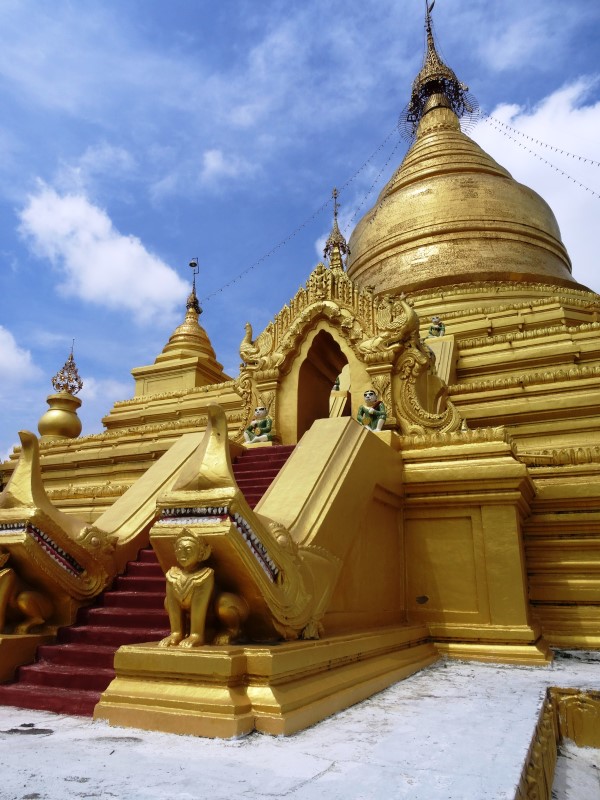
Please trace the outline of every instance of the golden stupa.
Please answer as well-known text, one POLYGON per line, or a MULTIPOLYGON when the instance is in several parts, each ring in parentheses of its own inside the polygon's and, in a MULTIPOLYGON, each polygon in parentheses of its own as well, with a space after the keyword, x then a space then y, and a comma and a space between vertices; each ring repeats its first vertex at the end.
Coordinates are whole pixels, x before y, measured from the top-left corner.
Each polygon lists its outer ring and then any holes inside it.
MULTIPOLYGON (((241 369, 235 380, 225 376, 199 319, 195 288, 187 302, 185 319, 153 364, 135 368, 135 397, 114 404, 101 434, 81 437, 44 419, 42 440, 22 431, 22 445, 2 467, 6 486, 0 497, 0 604, 2 679, 10 682, 18 665, 32 662, 37 647, 80 620, 108 619, 122 584, 139 585, 144 565, 153 562, 150 582, 166 580, 168 624, 158 605, 147 614, 164 626, 119 648, 114 659, 116 677, 103 692, 78 698, 86 712, 116 724, 209 736, 236 736, 255 730, 277 734, 293 733, 444 656, 542 666, 552 659, 552 647, 599 648, 600 632, 600 297, 575 281, 554 215, 542 198, 516 181, 461 130, 459 118, 469 105, 466 89, 437 54, 428 10, 426 60, 413 86, 408 118, 415 127, 414 143, 370 212, 359 222, 348 245, 339 229, 334 191, 334 224, 324 253, 329 263, 317 265, 303 286, 256 338, 249 323, 240 347, 241 369), (265 494, 252 484, 260 471, 271 483, 265 494), (101 598, 112 583, 111 603, 101 598)), ((520 797, 545 780, 560 732, 545 720, 524 770, 520 797)), ((55 708, 21 682, 0 687, 0 702, 55 708)), ((561 705, 558 720, 573 714, 598 715, 598 703, 561 705)), ((135 614, 122 608, 116 627, 135 614)))
POLYGON ((376 286, 378 291, 409 291, 463 282, 493 280, 540 282, 580 288, 571 276, 571 262, 563 244, 554 214, 544 200, 532 190, 520 184, 461 130, 458 116, 466 89, 438 56, 430 25, 427 31, 427 49, 424 66, 414 82, 410 113, 416 125, 415 141, 398 169, 382 191, 374 208, 358 224, 350 240, 349 276, 359 284, 376 286))

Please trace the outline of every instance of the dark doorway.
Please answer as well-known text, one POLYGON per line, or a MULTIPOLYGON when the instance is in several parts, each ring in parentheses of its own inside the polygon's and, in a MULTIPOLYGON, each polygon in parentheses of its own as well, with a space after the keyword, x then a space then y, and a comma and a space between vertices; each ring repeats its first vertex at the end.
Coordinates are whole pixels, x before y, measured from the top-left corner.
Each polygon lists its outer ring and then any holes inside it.
POLYGON ((311 426, 316 419, 329 417, 331 392, 336 379, 348 362, 339 345, 327 331, 322 331, 317 334, 310 347, 306 357, 299 370, 298 389, 297 434, 298 440, 311 426))

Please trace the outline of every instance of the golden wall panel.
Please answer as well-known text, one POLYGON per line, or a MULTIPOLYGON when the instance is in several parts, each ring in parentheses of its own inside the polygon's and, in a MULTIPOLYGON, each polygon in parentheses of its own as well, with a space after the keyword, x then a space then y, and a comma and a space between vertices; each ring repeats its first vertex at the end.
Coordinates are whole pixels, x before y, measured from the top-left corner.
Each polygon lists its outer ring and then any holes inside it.
POLYGON ((441 513, 431 513, 423 512, 417 516, 412 512, 405 522, 407 577, 407 606, 411 618, 425 620, 443 617, 446 621, 480 623, 490 620, 486 585, 484 545, 480 509, 459 510, 446 509, 441 513))

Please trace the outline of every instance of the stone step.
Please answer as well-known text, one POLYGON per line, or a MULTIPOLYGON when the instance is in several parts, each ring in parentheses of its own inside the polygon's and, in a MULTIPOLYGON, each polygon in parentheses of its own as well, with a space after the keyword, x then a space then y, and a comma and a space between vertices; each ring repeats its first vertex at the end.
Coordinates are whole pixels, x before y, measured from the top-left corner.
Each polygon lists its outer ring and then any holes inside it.
POLYGON ((158 563, 158 560, 156 554, 152 548, 145 548, 139 551, 137 561, 139 562, 158 563))
POLYGON ((0 686, 0 705, 6 705, 78 716, 92 716, 95 706, 99 700, 101 692, 97 691, 50 688, 49 687, 17 683, 0 686))
POLYGON ((59 644, 43 645, 38 648, 37 655, 39 662, 68 666, 81 667, 87 666, 95 668, 112 669, 114 660, 115 648, 109 645, 88 645, 76 643, 63 643, 59 644))
POLYGON ((147 609, 141 608, 109 607, 95 607, 84 609, 81 615, 81 625, 90 626, 129 628, 137 630, 145 628, 149 630, 168 627, 168 617, 164 608, 151 608, 147 609))
POLYGON ((127 574, 117 577, 113 583, 110 591, 125 591, 130 592, 151 593, 162 592, 164 595, 166 582, 164 575, 157 577, 132 576, 127 574))
POLYGON ((108 607, 152 609, 164 609, 165 591, 163 582, 162 591, 149 592, 131 591, 123 590, 105 592, 103 596, 103 607, 108 607))
POLYGON ((111 645, 115 650, 122 645, 149 642, 157 642, 169 635, 169 628, 160 627, 154 630, 145 628, 137 628, 139 629, 112 626, 83 625, 60 629, 58 638, 59 642, 107 645, 111 645))
POLYGON ((115 675, 114 668, 108 668, 59 665, 55 663, 45 662, 40 662, 32 665, 24 666, 19 668, 19 683, 27 685, 44 686, 63 689, 92 691, 103 692, 115 675))
POLYGON ((135 562, 129 562, 126 569, 126 573, 128 576, 149 577, 162 577, 163 575, 162 569, 159 563, 141 562, 137 561, 135 562))

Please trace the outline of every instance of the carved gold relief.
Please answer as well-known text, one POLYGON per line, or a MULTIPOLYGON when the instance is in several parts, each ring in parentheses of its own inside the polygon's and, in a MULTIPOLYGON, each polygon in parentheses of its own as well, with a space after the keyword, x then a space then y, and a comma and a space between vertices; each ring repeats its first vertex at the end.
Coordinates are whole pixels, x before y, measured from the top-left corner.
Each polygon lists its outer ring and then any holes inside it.
POLYGON ((21 626, 22 630, 50 621, 52 625, 68 623, 75 602, 94 596, 103 589, 116 569, 113 556, 115 540, 93 526, 85 526, 81 520, 61 512, 53 506, 46 493, 41 478, 38 439, 31 433, 22 430, 19 434, 21 441, 20 458, 8 484, 0 496, 0 546, 5 554, 10 554, 10 566, 4 570, 4 611, 16 605, 27 618, 21 626))
POLYGON ((516 800, 552 800, 552 787, 557 758, 557 749, 560 736, 556 710, 550 698, 547 697, 534 733, 520 783, 516 795, 516 800))
POLYGON ((255 405, 266 405, 273 417, 279 381, 289 370, 309 332, 321 321, 325 321, 335 329, 365 368, 388 410, 388 428, 399 424, 404 434, 421 433, 431 430, 450 431, 460 428, 461 417, 455 407, 445 400, 448 388, 437 378, 438 392, 432 392, 432 378, 435 374, 434 355, 419 339, 419 316, 403 295, 375 297, 370 289, 361 289, 341 270, 332 270, 319 263, 305 285, 279 313, 256 340, 252 342, 252 329, 248 323, 240 351, 244 363, 236 388, 244 403, 245 424, 237 432, 238 440, 252 418, 255 405), (428 381, 426 389, 420 385, 428 381))
POLYGON ((396 415, 402 431, 406 435, 417 435, 432 431, 447 433, 459 430, 461 426, 461 418, 457 409, 450 401, 446 401, 444 410, 436 413, 427 409, 428 388, 427 383, 428 374, 431 374, 432 355, 419 339, 417 335, 413 334, 410 342, 404 349, 395 366, 395 389, 393 393, 396 415))
POLYGON ((28 634, 33 629, 44 625, 51 616, 54 610, 52 602, 48 596, 23 584, 14 570, 5 566, 11 554, 0 549, 0 633, 14 632, 16 634, 28 634))
POLYGON ((563 738, 571 739, 579 747, 600 747, 600 695, 596 692, 586 692, 552 687, 548 692, 532 740, 530 748, 516 796, 516 800, 551 800, 559 744, 563 738))
POLYGON ((165 647, 179 646, 185 648, 195 647, 204 644, 207 613, 214 587, 214 569, 199 566, 208 559, 211 551, 210 547, 203 538, 184 528, 176 541, 174 550, 178 566, 171 567, 166 574, 166 595, 165 606, 168 613, 171 630, 171 634, 160 642, 160 646, 165 647))
POLYGON ((168 577, 173 564, 174 544, 183 536, 201 536, 211 547, 210 568, 214 570, 215 601, 207 612, 214 641, 222 643, 238 637, 251 641, 263 641, 275 638, 294 639, 301 635, 318 635, 320 618, 325 611, 322 595, 327 596, 330 589, 325 576, 337 574, 337 560, 321 548, 296 546, 284 527, 253 512, 236 484, 231 465, 225 415, 219 406, 209 406, 209 424, 197 455, 181 473, 172 490, 158 500, 159 518, 151 530, 151 540, 168 577))
POLYGON ((578 747, 600 748, 600 693, 592 691, 583 692, 571 690, 553 689, 551 694, 558 709, 558 717, 562 736, 572 740, 578 747))

